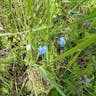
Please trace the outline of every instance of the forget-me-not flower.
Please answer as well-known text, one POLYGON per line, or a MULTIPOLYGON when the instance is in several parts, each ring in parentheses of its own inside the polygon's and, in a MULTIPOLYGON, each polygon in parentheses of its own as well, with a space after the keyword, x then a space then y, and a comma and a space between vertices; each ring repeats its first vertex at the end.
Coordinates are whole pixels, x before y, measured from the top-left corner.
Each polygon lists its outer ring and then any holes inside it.
POLYGON ((61 46, 59 47, 64 47, 66 43, 66 40, 62 37, 60 38, 59 39, 57 43, 61 46))
POLYGON ((85 83, 89 83, 91 80, 90 78, 86 77, 85 77, 81 80, 85 83))
POLYGON ((29 45, 26 45, 26 49, 27 51, 31 50, 31 44, 27 44, 29 45))
POLYGON ((76 90, 79 91, 81 90, 81 87, 80 86, 76 86, 76 90))
POLYGON ((38 54, 41 55, 45 54, 47 50, 47 46, 46 45, 44 46, 40 46, 38 49, 38 54))

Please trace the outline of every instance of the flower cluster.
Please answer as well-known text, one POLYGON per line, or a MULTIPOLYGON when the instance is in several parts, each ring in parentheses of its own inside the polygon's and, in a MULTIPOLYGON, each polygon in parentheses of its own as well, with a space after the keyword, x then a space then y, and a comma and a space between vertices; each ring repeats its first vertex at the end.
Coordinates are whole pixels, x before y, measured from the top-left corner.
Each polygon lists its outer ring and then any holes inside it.
MULTIPOLYGON (((43 46, 39 46, 38 51, 39 56, 40 55, 44 55, 46 52, 48 47, 45 45, 43 46)), ((60 38, 59 39, 57 42, 60 47, 64 47, 66 43, 66 40, 62 37, 60 38)), ((27 44, 29 45, 26 45, 26 49, 27 51, 31 50, 31 44, 27 44)))

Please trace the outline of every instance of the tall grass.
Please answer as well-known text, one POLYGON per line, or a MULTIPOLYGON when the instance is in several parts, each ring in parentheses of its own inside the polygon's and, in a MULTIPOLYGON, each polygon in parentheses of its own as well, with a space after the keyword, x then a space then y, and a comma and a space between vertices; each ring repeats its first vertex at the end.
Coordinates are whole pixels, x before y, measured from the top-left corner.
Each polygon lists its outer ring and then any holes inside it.
POLYGON ((0 67, 1 65, 0 72, 0 96, 95 96, 96 94, 96 75, 95 77, 96 67, 96 40, 96 11, 95 13, 96 5, 96 0, 0 0, 0 28, 2 25, 4 30, 0 30, 0 67), (41 56, 38 53, 38 47, 46 45, 48 48, 45 54, 41 56), (62 49, 57 42, 60 37, 62 37, 66 40, 66 44, 62 49), (31 49, 29 51, 25 48, 28 44, 31 45, 31 49), (87 79, 85 78, 90 79, 90 82, 83 80, 87 79))

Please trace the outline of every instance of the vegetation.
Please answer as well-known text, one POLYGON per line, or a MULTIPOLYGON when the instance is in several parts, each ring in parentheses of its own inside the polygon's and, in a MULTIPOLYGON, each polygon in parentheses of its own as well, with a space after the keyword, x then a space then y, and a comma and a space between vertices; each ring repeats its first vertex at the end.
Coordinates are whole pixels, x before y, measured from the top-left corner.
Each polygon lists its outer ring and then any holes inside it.
POLYGON ((0 0, 0 96, 96 96, 96 0, 0 0))

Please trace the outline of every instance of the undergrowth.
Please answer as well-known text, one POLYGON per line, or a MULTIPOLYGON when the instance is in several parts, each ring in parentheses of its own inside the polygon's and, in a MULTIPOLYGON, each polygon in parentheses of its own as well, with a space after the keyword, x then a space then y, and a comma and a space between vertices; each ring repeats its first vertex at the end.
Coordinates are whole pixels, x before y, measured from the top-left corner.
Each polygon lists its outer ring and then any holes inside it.
POLYGON ((0 96, 96 96, 96 0, 0 0, 0 96))

